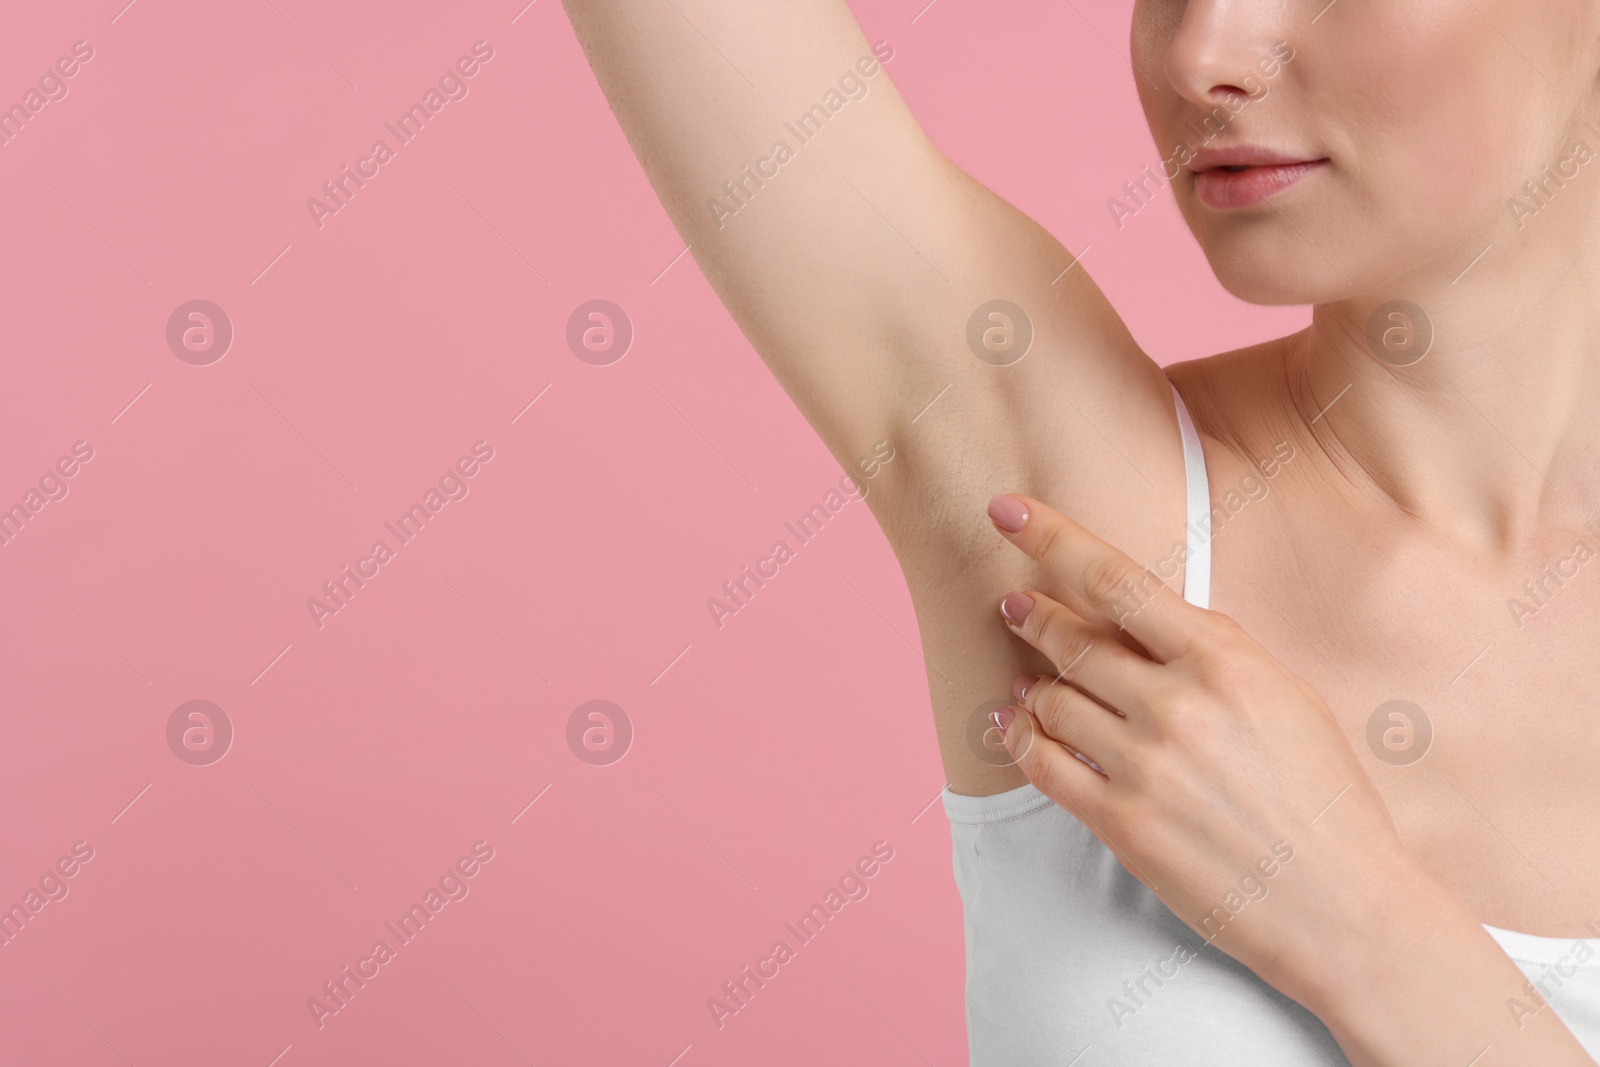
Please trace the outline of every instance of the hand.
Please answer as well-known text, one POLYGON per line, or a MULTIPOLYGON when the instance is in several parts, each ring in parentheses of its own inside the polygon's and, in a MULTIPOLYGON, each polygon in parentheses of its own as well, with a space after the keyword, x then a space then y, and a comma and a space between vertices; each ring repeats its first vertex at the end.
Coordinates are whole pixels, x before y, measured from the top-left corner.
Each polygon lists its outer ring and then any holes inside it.
POLYGON ((1047 657, 1059 674, 1017 679, 1018 705, 994 713, 1008 750, 1031 782, 1081 821, 1187 925, 1288 995, 1310 1006, 1345 967, 1333 957, 1340 940, 1373 927, 1375 917, 1402 915, 1407 892, 1420 914, 1443 888, 1404 850, 1385 805, 1323 700, 1309 685, 1289 672, 1227 616, 1190 604, 1149 571, 1060 513, 1028 497, 996 496, 988 509, 999 531, 1043 567, 1056 598, 1039 591, 1011 592, 1001 612, 1010 630, 1047 657))

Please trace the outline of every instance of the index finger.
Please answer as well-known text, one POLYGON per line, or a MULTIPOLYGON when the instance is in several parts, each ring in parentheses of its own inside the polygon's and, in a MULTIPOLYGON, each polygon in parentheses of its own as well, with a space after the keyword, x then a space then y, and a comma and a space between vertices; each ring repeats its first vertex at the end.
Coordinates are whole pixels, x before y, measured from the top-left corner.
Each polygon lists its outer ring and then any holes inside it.
POLYGON ((1171 588, 1154 573, 1068 517, 1036 499, 1015 493, 995 496, 988 505, 990 518, 1005 537, 1041 564, 1060 585, 1051 595, 1068 594, 1096 617, 1102 618, 1127 631, 1160 663, 1182 655, 1193 646, 1204 612, 1171 588))

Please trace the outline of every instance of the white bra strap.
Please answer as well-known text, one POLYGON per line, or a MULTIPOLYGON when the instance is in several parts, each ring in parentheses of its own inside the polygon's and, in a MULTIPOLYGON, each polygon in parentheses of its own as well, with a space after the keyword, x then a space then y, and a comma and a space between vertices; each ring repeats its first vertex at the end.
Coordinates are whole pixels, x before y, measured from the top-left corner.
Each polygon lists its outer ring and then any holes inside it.
POLYGON ((1209 488, 1203 449, 1185 403, 1174 385, 1173 392, 1183 446, 1187 494, 1186 552, 1184 587, 1184 596, 1187 601, 1203 608, 1209 607, 1211 570, 1211 518, 1209 488))

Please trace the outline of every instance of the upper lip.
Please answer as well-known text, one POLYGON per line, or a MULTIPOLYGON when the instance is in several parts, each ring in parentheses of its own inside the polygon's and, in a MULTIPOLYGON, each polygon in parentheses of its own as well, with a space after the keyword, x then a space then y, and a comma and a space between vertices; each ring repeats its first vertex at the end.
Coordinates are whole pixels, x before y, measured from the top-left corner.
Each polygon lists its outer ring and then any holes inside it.
POLYGON ((1319 159, 1250 145, 1236 145, 1216 148, 1205 148, 1198 151, 1187 167, 1192 171, 1199 173, 1222 167, 1289 165, 1321 161, 1319 159))

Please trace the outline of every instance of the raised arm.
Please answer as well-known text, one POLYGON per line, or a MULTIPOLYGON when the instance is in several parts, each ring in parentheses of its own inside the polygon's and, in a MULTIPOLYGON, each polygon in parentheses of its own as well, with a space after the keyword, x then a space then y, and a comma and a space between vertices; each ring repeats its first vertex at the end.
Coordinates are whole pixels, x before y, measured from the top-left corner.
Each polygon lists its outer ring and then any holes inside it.
POLYGON ((893 44, 867 41, 844 0, 794 0, 781 4, 752 4, 745 0, 564 0, 567 12, 619 123, 680 234, 740 327, 828 446, 846 467, 875 440, 904 427, 948 385, 959 405, 1040 387, 979 361, 965 342, 968 318, 984 302, 1002 297, 1028 310, 1040 349, 1053 341, 1070 350, 1073 398, 1130 404, 1169 424, 1170 397, 1158 370, 1140 351, 1081 267, 1064 274, 1073 256, 1046 231, 963 173, 929 142, 892 82, 893 44))
POLYGON ((1159 560, 1183 530, 1183 470, 1172 396, 1162 370, 1143 354, 1088 274, 1050 233, 960 170, 928 141, 890 79, 892 46, 868 43, 843 0, 751 4, 746 0, 565 0, 567 10, 622 127, 681 235, 737 323, 843 468, 860 477, 882 443, 894 451, 880 477, 859 482, 905 573, 917 613, 944 771, 956 792, 990 793, 1022 783, 1021 773, 972 748, 972 709, 1007 693, 1014 675, 1041 666, 1036 655, 991 625, 995 601, 1007 590, 1031 583, 1030 563, 999 553, 984 508, 995 491, 1021 491, 1053 502, 1138 558, 1159 560), (1021 313, 988 315, 995 300, 1007 301, 1021 313))

